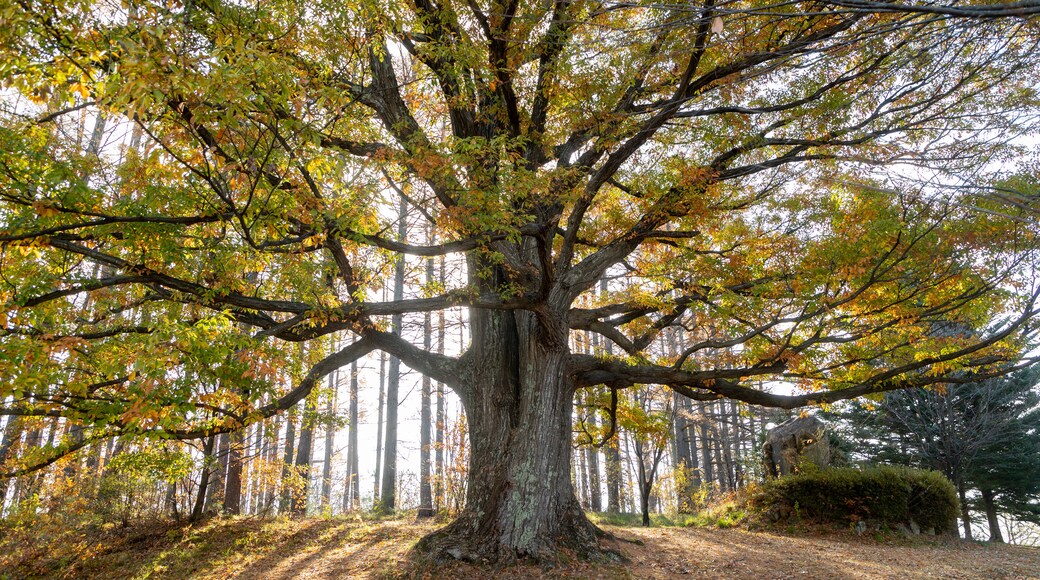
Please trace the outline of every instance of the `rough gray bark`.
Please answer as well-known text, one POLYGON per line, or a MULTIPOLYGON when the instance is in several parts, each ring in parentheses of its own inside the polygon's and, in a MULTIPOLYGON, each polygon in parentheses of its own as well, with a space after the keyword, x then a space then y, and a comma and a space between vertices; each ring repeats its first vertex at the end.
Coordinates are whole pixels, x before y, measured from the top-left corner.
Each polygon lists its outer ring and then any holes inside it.
POLYGON ((335 425, 334 425, 336 394, 338 387, 339 370, 329 375, 330 393, 325 415, 325 436, 324 454, 322 470, 321 495, 321 509, 329 508, 331 497, 331 477, 332 459, 335 434, 335 425))
MULTIPOLYGON (((617 431, 605 446, 605 466, 607 485, 607 511, 611 513, 619 513, 621 505, 621 480, 622 468, 618 446, 619 442, 617 431)), ((603 277, 599 282, 599 290, 602 297, 606 298, 608 294, 608 281, 603 277)), ((613 355, 613 342, 604 337, 604 348, 608 355, 613 355)), ((616 418, 609 419, 616 422, 616 418)))
POLYGON ((701 467, 702 479, 703 483, 710 485, 714 480, 714 473, 711 455, 711 440, 708 436, 707 416, 704 403, 697 403, 699 422, 699 434, 702 456, 701 467))
POLYGON ((205 500, 206 510, 212 509, 216 503, 218 494, 222 495, 228 462, 228 434, 220 434, 216 436, 214 463, 210 473, 210 479, 205 500))
POLYGON ((342 509, 345 514, 358 508, 358 475, 357 471, 358 453, 357 423, 358 419, 358 389, 356 360, 351 364, 350 375, 350 380, 348 392, 348 438, 346 463, 347 469, 344 481, 344 490, 342 502, 342 509))
POLYGON ((176 493, 177 481, 168 483, 166 495, 164 499, 164 509, 169 512, 175 521, 180 521, 181 517, 177 501, 176 493))
POLYGON ((260 450, 262 447, 264 427, 264 423, 256 423, 252 426, 253 434, 251 445, 247 439, 247 445, 245 457, 250 458, 250 461, 245 464, 246 474, 245 478, 248 483, 248 492, 246 496, 245 508, 247 513, 253 514, 259 512, 260 502, 260 489, 263 483, 259 469, 259 466, 254 459, 260 457, 260 450))
MULTIPOLYGON (((594 512, 598 512, 602 511, 602 490, 599 463, 599 454, 597 449, 593 446, 588 446, 585 450, 589 474, 589 481, 590 497, 589 508, 594 512)), ((598 428, 598 418, 596 413, 592 413, 589 419, 590 425, 594 430, 598 428)))
POLYGON ((386 376, 386 354, 380 351, 379 381, 378 402, 377 435, 376 440, 376 464, 374 474, 374 487, 373 491, 374 505, 378 505, 380 500, 382 469, 382 451, 383 437, 385 384, 386 376))
POLYGON ((618 446, 618 437, 616 433, 612 440, 605 446, 606 450, 606 470, 608 503, 607 504, 607 511, 611 513, 620 513, 621 479, 621 464, 618 446))
MULTIPOLYGON (((3 432, 2 440, 0 438, 0 466, 3 466, 16 444, 20 440, 22 433, 22 418, 17 416, 13 416, 8 419, 3 432)), ((0 484, 0 511, 2 511, 6 497, 6 493, 8 486, 8 480, 3 480, 0 484)))
MULTIPOLYGON (((269 423, 270 427, 270 432, 266 435, 264 456, 268 464, 272 466, 276 464, 278 453, 279 436, 281 429, 281 417, 276 417, 274 421, 269 423)), ((270 514, 274 506, 275 495, 277 484, 273 481, 267 481, 264 492, 262 513, 266 515, 270 514)))
POLYGON ((719 401, 717 407, 718 411, 717 416, 718 420, 716 424, 716 429, 719 436, 719 443, 718 448, 721 452, 722 464, 724 468, 721 479, 723 492, 735 489, 735 473, 732 452, 733 442, 730 435, 731 431, 730 420, 730 416, 725 401, 719 401))
POLYGON ((679 513, 693 513, 693 496, 700 483, 700 476, 696 444, 693 427, 690 417, 692 407, 689 400, 676 394, 674 403, 676 407, 674 425, 675 435, 673 445, 675 450, 673 460, 674 469, 682 472, 682 486, 679 490, 678 507, 679 513))
MULTIPOLYGON (((379 504, 381 511, 389 513, 393 512, 396 506, 397 431, 398 423, 399 390, 401 375, 401 361, 397 356, 391 356, 389 364, 386 397, 386 424, 382 480, 379 504)), ((399 256, 396 263, 393 293, 394 302, 400 302, 403 298, 404 275, 405 265, 403 256, 399 256)), ((401 242, 405 242, 407 237, 407 205, 403 192, 399 195, 398 238, 401 242)), ((392 316, 391 331, 395 336, 400 336, 402 327, 402 315, 398 312, 392 316)))
POLYGON ((577 482, 575 489, 577 495, 580 503, 585 510, 590 509, 589 475, 585 455, 581 450, 574 454, 574 476, 572 480, 577 482))
MULTIPOLYGON (((446 421, 445 408, 445 384, 441 381, 436 382, 436 396, 435 455, 434 459, 435 471, 434 485, 433 489, 435 510, 440 510, 444 497, 444 442, 446 421)), ((444 354, 446 332, 444 311, 440 309, 438 313, 437 336, 437 352, 440 356, 444 354)), ((446 279, 445 261, 442 255, 439 262, 438 277, 441 287, 445 287, 446 279)))
MULTIPOLYGON (((417 514, 419 518, 433 517, 434 513, 431 483, 431 437, 432 423, 431 400, 431 378, 425 373, 422 378, 421 389, 420 432, 420 478, 419 482, 420 502, 417 514)), ((428 311, 424 316, 423 337, 423 346, 426 351, 432 351, 432 325, 431 316, 428 311)), ((426 282, 429 287, 433 282, 433 258, 426 260, 426 282)))
POLYGON ((570 479, 571 423, 574 389, 567 366, 567 331, 564 312, 549 312, 541 316, 527 312, 496 312, 474 309, 470 315, 472 343, 471 357, 455 387, 466 410, 471 444, 466 507, 456 521, 420 541, 419 549, 446 556, 473 561, 505 561, 525 557, 553 559, 564 546, 588 558, 603 554, 597 543, 598 530, 586 518, 577 501, 570 479))
POLYGON ((243 471, 243 450, 245 443, 245 429, 240 429, 230 433, 227 477, 223 500, 223 512, 230 514, 241 514, 242 479, 243 471))
POLYGON ((285 513, 289 509, 291 493, 289 483, 294 456, 295 447, 296 409, 299 407, 294 406, 287 414, 285 444, 281 476, 282 486, 282 491, 280 501, 280 511, 285 513))
POLYGON ((305 515, 307 511, 310 487, 310 477, 312 453, 312 445, 314 430, 314 416, 316 409, 315 391, 306 401, 304 413, 301 424, 300 436, 294 464, 297 475, 302 478, 304 483, 302 493, 292 495, 290 499, 290 513, 297 516, 305 515))

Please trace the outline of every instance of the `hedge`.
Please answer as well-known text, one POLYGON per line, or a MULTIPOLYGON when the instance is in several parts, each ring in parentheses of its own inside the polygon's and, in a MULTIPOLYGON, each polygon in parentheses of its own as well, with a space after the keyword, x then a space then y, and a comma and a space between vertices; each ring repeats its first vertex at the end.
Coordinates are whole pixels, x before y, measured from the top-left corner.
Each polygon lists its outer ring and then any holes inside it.
POLYGON ((955 532, 959 506, 956 489, 948 479, 938 472, 891 466, 880 466, 862 469, 848 468, 826 469, 778 478, 763 485, 753 502, 766 511, 776 514, 796 514, 815 521, 848 524, 865 521, 892 526, 917 524, 923 530, 933 529, 937 533, 955 532))

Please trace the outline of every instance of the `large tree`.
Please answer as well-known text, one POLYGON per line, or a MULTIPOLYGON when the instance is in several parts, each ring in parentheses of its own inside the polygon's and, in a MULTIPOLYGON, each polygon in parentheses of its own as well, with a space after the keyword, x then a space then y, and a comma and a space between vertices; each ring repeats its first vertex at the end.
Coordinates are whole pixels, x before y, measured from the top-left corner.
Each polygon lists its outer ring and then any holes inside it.
POLYGON ((472 560, 552 555, 562 546, 595 556, 597 531, 580 511, 569 477, 574 390, 661 384, 698 401, 722 397, 786 409, 933 383, 957 372, 996 373, 1018 358, 1035 312, 1035 215, 1029 197, 1001 205, 986 187, 1011 172, 1028 175, 1031 151, 1019 137, 1035 129, 1039 28, 1025 17, 971 19, 973 13, 857 8, 813 2, 706 1, 687 5, 633 2, 341 2, 281 0, 248 6, 215 0, 174 3, 17 0, 4 6, 0 56, 4 108, 0 125, 0 177, 3 317, 2 414, 58 416, 83 426, 83 436, 6 468, 14 475, 113 434, 192 439, 230 431, 292 408, 332 371, 378 349, 452 389, 464 403, 472 445, 466 508, 456 521, 421 543, 426 550, 472 560), (438 354, 387 328, 391 316, 416 325, 426 312, 464 307, 469 341, 459 358, 438 354), (402 257, 413 268, 429 256, 443 256, 463 275, 381 302, 377 290, 402 257), (407 200, 410 218, 434 226, 437 244, 405 242, 394 211, 397 195, 407 200), (576 330, 597 333, 609 343, 612 356, 571 353, 567 336, 576 330), (292 352, 285 344, 308 342, 306 371, 285 388, 278 379, 292 352), (69 127, 82 114, 96 121, 107 142, 91 149, 69 127), (679 356, 663 356, 657 337, 667 328, 685 335, 679 356), (119 137, 130 123, 144 132, 139 146, 125 147, 119 137), (357 335, 347 347, 331 351, 333 333, 357 335), (943 332, 945 320, 974 332, 943 332), (760 385, 780 382, 792 387, 772 393, 760 385))

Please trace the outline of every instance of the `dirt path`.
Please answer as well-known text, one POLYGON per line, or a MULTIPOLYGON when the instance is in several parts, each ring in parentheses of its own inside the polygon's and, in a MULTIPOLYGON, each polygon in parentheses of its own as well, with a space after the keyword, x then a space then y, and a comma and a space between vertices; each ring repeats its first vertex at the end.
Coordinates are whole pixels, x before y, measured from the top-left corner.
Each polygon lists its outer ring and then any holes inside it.
POLYGON ((892 545, 852 536, 796 537, 738 530, 719 530, 671 528, 649 530, 627 528, 613 530, 619 537, 642 540, 643 546, 631 545, 623 549, 632 562, 626 569, 637 578, 717 577, 758 579, 781 578, 903 579, 908 578, 1040 578, 1040 549, 976 544, 954 540, 946 543, 926 543, 919 540, 903 545, 892 545))

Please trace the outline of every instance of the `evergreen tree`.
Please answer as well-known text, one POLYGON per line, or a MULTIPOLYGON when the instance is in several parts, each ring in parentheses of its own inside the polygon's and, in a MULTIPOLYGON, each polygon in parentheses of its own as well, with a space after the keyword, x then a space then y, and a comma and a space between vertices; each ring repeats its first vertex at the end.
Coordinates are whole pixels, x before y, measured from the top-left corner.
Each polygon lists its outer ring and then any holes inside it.
POLYGON ((1036 369, 1027 369, 1005 377, 974 382, 967 380, 927 390, 890 392, 879 402, 857 401, 835 414, 843 421, 847 436, 857 441, 857 454, 869 462, 903 464, 940 471, 952 480, 961 494, 963 524, 966 537, 971 538, 968 493, 972 489, 979 491, 982 510, 986 512, 991 541, 1003 541, 996 514, 1003 513, 1013 518, 1040 521, 1040 392, 1036 389, 1040 374, 1036 369))

